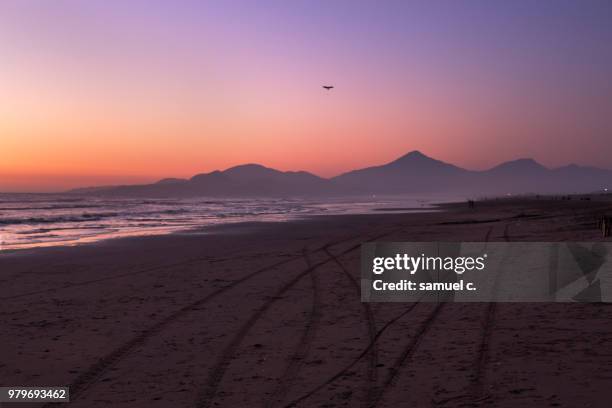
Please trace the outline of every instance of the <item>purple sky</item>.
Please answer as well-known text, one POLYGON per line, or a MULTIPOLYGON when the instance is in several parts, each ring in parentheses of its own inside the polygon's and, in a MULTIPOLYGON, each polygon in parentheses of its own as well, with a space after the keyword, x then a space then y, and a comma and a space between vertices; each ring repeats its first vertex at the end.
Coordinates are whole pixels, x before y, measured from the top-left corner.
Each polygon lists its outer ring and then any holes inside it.
POLYGON ((550 167, 573 163, 612 168, 612 1, 272 1, 11 1, 0 3, 0 87, 3 92, 0 118, 0 189, 60 188, 82 184, 145 181, 167 176, 185 176, 247 162, 257 162, 284 170, 305 169, 324 176, 391 160, 415 148, 431 156, 471 169, 483 169, 507 160, 530 156, 550 167), (327 82, 337 87, 329 93, 320 88, 327 82))

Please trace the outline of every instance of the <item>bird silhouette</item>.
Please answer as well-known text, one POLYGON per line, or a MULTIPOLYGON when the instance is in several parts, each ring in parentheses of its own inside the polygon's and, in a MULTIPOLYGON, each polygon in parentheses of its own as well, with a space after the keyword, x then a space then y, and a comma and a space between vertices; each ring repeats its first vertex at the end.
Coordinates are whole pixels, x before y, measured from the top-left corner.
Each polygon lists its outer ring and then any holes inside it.
POLYGON ((334 88, 334 86, 325 85, 321 87, 323 87, 323 88, 329 91, 330 90, 334 88))

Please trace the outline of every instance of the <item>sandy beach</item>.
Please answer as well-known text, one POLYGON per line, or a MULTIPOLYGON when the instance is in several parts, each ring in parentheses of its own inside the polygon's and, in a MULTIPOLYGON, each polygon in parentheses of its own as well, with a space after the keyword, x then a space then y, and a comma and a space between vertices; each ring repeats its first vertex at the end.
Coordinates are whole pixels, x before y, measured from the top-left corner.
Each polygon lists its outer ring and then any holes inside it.
POLYGON ((274 223, 245 223, 169 235, 116 239, 81 246, 32 249, 0 253, 0 345, 0 376, 3 385, 70 385, 72 407, 430 407, 514 407, 519 405, 545 407, 609 407, 612 377, 612 308, 605 304, 477 304, 361 303, 359 285, 360 244, 369 241, 604 241, 595 221, 598 214, 612 211, 611 201, 597 201, 532 199, 479 202, 473 210, 464 204, 448 205, 440 212, 312 217, 308 220, 274 223))

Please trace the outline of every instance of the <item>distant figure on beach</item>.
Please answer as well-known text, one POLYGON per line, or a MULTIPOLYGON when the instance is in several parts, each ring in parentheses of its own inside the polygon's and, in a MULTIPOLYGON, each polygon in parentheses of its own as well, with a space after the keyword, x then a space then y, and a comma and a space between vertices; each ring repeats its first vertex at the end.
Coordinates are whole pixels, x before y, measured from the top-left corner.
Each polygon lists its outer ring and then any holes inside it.
POLYGON ((610 237, 611 233, 612 225, 612 217, 610 217, 605 215, 601 217, 600 218, 598 222, 600 228, 601 228, 603 234, 603 238, 610 237))
POLYGON ((324 89, 328 91, 334 88, 334 86, 326 85, 325 85, 321 87, 325 88, 324 89))

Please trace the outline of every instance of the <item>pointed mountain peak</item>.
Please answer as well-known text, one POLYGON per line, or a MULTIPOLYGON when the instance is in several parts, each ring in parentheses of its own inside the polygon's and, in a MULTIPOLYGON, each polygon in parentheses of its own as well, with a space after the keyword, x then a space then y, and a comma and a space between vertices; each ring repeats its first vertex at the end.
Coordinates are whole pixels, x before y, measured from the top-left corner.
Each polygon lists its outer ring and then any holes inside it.
POLYGON ((418 163, 416 164, 429 163, 442 163, 430 157, 417 150, 414 150, 404 155, 389 163, 389 165, 398 165, 413 164, 418 163))
POLYGON ((412 151, 389 163, 385 166, 404 168, 408 167, 412 168, 416 166, 418 168, 423 169, 427 168, 429 169, 436 168, 457 169, 461 169, 459 167, 444 162, 430 157, 424 154, 417 150, 412 151))
POLYGON ((419 159, 426 159, 433 160, 433 159, 425 155, 421 152, 418 150, 414 150, 404 155, 396 160, 396 161, 412 159, 412 160, 419 159))

